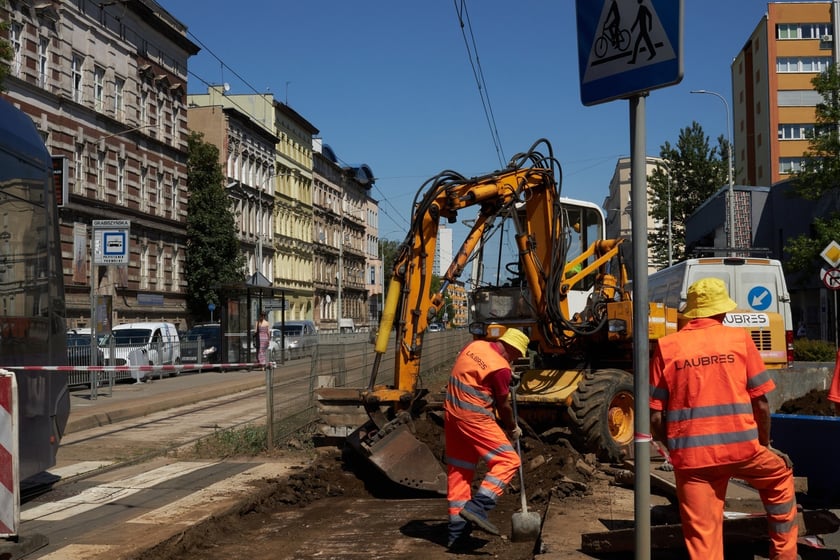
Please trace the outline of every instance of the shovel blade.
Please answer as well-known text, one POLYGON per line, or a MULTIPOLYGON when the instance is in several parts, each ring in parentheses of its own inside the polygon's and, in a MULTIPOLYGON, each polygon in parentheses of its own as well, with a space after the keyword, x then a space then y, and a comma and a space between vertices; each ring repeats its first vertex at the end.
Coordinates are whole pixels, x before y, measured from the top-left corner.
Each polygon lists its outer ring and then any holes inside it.
POLYGON ((519 512, 513 514, 511 520, 511 541, 516 542, 536 541, 539 538, 541 530, 541 517, 539 513, 535 512, 519 512))
POLYGON ((434 492, 445 496, 447 487, 447 478, 441 464, 428 447, 417 439, 406 424, 398 418, 379 429, 373 422, 368 422, 348 436, 348 443, 376 467, 390 480, 396 484, 417 490, 434 492))

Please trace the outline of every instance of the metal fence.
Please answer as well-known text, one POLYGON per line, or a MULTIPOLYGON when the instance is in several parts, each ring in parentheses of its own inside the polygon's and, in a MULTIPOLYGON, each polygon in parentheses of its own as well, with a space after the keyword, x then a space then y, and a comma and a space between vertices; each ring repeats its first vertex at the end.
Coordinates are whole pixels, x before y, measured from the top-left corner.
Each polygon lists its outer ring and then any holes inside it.
MULTIPOLYGON (((318 387, 342 387, 365 388, 369 385, 375 357, 375 352, 368 333, 321 335, 317 350, 313 356, 284 363, 277 363, 267 376, 271 380, 267 394, 267 415, 271 431, 269 435, 272 440, 285 437, 318 419, 317 403, 314 394, 318 387)), ((471 339, 467 330, 449 330, 436 333, 427 333, 424 337, 418 385, 433 390, 443 387, 458 351, 471 339)), ((381 360, 375 384, 394 385, 395 341, 393 335, 381 360)))

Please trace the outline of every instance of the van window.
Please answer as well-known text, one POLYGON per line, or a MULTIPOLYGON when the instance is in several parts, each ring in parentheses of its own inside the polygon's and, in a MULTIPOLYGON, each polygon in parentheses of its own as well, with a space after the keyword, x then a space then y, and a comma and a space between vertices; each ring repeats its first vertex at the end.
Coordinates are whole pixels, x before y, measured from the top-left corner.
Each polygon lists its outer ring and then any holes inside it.
POLYGON ((146 344, 151 336, 151 329, 121 329, 112 331, 116 344, 120 344, 127 345, 131 344, 138 345, 146 344))

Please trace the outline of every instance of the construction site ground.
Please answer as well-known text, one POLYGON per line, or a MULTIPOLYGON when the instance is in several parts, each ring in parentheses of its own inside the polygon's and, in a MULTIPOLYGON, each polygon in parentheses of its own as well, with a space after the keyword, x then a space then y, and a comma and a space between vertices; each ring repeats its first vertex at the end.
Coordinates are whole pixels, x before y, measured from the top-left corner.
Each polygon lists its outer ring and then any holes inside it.
MULTIPOLYGON (((263 473, 239 488, 220 506, 209 506, 200 523, 173 524, 168 531, 136 533, 136 526, 128 525, 122 537, 142 544, 126 560, 226 559, 393 558, 421 559, 483 557, 513 559, 580 559, 601 557, 581 550, 583 535, 632 530, 634 523, 634 496, 632 474, 627 465, 602 465, 593 456, 580 454, 572 445, 562 427, 540 434, 527 433, 522 440, 529 509, 540 513, 543 523, 539 542, 511 543, 511 516, 521 509, 517 479, 490 516, 504 536, 495 537, 476 532, 470 547, 457 553, 446 550, 446 501, 444 497, 410 495, 384 482, 368 465, 359 468, 354 456, 342 453, 338 445, 322 445, 313 449, 305 433, 261 457, 231 457, 224 460, 263 466, 253 471, 263 473)), ((194 380, 187 376, 143 386, 117 387, 113 396, 83 403, 70 414, 73 429, 118 422, 123 418, 183 402, 209 397, 213 391, 227 394, 259 383, 261 374, 240 373, 194 380)), ((672 493, 654 484, 650 498, 653 525, 678 523, 672 493)), ((442 421, 434 411, 416 423, 417 436, 441 459, 443 455, 442 421)), ((836 558, 840 540, 834 532, 812 542, 827 547, 809 556, 812 546, 803 547, 803 558, 836 558)), ((800 414, 822 414, 824 395, 814 391, 798 403, 800 414)), ((767 557, 761 540, 741 553, 750 558, 767 557)), ((749 497, 732 502, 736 509, 755 512, 756 500, 749 497)), ((683 558, 683 552, 678 548, 654 551, 655 558, 683 558)), ((656 469, 662 461, 655 457, 650 471, 667 482, 670 473, 656 469)), ((632 548, 610 558, 634 558, 632 548)), ((189 455, 181 453, 177 460, 190 461, 189 455)))

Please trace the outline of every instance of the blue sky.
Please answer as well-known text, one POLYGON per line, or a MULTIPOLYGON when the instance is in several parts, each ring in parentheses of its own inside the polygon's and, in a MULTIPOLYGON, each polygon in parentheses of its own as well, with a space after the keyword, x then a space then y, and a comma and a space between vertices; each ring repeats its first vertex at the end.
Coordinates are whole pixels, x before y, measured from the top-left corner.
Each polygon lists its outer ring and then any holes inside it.
MULTIPOLYGON (((380 237, 402 240, 415 191, 429 178, 447 168, 471 177, 501 168, 456 12, 461 0, 396 1, 392 0, 281 2, 274 0, 243 0, 233 5, 229 0, 157 0, 188 27, 189 35, 203 50, 189 61, 189 93, 206 92, 206 83, 230 83, 232 93, 271 92, 311 122, 344 163, 369 165, 377 178, 373 196, 380 201, 380 237)), ((527 150, 537 139, 548 138, 563 169, 563 195, 602 204, 618 158, 629 155, 629 102, 622 99, 588 107, 581 103, 577 56, 577 24, 574 0, 466 0, 474 40, 505 163, 513 154, 527 150)), ((648 155, 657 155, 665 140, 675 144, 680 130, 696 119, 715 145, 717 136, 727 133, 724 103, 710 95, 691 95, 689 90, 704 89, 724 94, 731 106, 730 64, 765 13, 768 2, 756 0, 685 0, 684 76, 680 84, 652 91, 646 102, 646 143, 648 155)))

